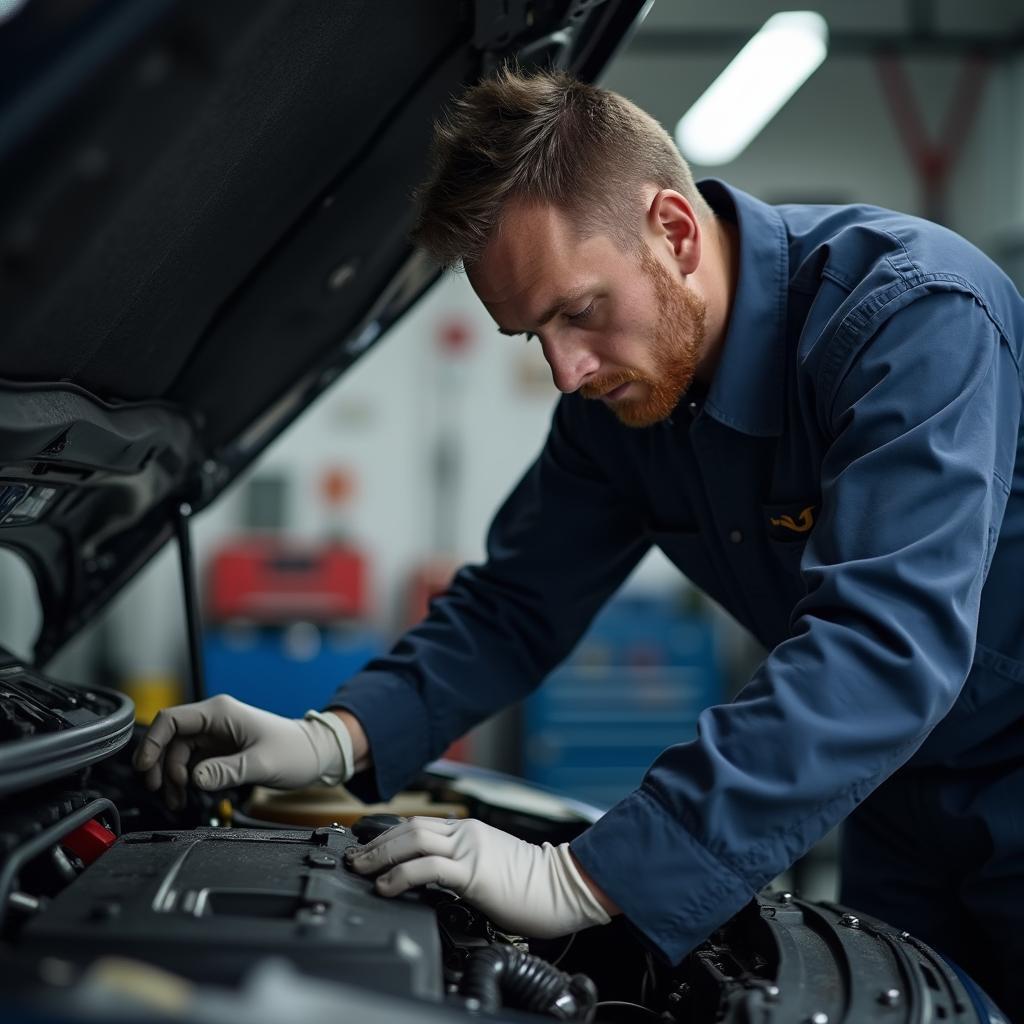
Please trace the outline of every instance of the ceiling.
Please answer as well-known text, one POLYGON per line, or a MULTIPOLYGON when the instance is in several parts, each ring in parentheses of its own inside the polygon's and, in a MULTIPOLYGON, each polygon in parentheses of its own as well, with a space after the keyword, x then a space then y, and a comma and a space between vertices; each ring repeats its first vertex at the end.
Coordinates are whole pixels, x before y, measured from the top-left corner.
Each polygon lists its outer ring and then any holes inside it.
POLYGON ((945 53, 980 49, 998 56, 1024 52, 1024 5, 1017 0, 877 0, 818 0, 813 4, 783 4, 760 0, 656 0, 642 27, 636 33, 630 47, 634 50, 691 52, 713 50, 736 50, 773 14, 786 9, 812 9, 824 16, 830 28, 830 52, 869 52, 892 48, 902 52, 945 53))

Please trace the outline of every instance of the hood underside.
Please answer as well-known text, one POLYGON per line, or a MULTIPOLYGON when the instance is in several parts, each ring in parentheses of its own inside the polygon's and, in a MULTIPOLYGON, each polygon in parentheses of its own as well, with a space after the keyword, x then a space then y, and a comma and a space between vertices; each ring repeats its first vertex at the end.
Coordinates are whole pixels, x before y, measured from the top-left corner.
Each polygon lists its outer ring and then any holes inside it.
POLYGON ((0 419, 0 543, 20 551, 36 576, 44 618, 35 658, 43 663, 105 604, 169 538, 183 503, 194 512, 209 503, 326 387, 377 340, 437 278, 437 270, 406 241, 414 216, 409 194, 426 172, 432 126, 450 97, 510 56, 522 65, 559 66, 592 81, 640 15, 644 0, 391 0, 387 3, 289 0, 52 0, 27 4, 0 26, 0 419))

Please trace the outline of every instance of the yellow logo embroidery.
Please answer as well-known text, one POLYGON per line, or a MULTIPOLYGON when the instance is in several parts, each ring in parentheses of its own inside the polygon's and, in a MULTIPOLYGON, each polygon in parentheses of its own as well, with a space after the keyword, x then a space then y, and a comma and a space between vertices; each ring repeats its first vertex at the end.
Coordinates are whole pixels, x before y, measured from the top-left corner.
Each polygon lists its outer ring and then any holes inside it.
POLYGON ((790 515, 783 515, 779 518, 770 518, 770 524, 774 526, 780 526, 797 533, 804 533, 809 531, 814 525, 814 519, 813 514, 814 506, 807 506, 800 514, 799 521, 795 521, 790 515))

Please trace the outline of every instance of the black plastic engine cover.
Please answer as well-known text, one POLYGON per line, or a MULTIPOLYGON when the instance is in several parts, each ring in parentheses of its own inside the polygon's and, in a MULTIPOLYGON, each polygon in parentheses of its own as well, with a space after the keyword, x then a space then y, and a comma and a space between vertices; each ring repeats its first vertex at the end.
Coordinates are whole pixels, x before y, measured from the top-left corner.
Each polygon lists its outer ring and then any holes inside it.
POLYGON ((358 842, 349 830, 337 826, 311 832, 202 829, 186 832, 146 832, 125 835, 55 899, 51 907, 27 925, 20 940, 21 955, 59 957, 82 965, 104 955, 127 956, 153 963, 197 981, 235 985, 257 960, 270 956, 285 957, 304 973, 334 980, 350 981, 391 993, 441 1000, 441 948, 435 912, 412 895, 392 900, 374 895, 372 882, 350 872, 344 865, 343 849, 358 842))

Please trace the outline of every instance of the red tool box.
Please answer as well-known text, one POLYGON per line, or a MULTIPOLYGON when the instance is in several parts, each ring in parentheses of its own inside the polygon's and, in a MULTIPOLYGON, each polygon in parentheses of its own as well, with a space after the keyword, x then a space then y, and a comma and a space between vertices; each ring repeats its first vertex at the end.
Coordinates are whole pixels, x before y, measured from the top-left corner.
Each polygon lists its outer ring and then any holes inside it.
POLYGON ((306 545, 267 538, 241 540, 221 548, 211 559, 208 581, 208 613, 210 623, 243 619, 265 623, 299 620, 329 622, 366 616, 369 611, 367 573, 364 558, 356 548, 335 542, 306 545))

